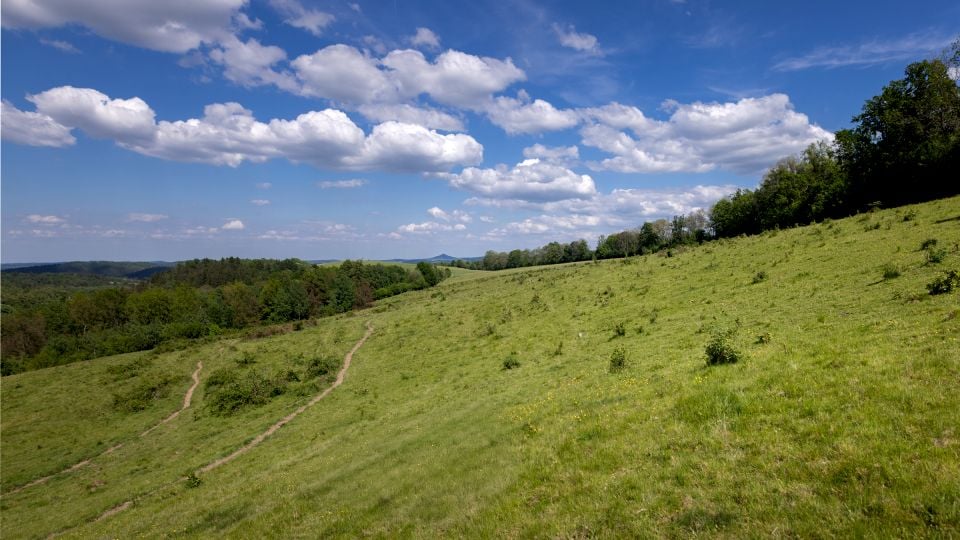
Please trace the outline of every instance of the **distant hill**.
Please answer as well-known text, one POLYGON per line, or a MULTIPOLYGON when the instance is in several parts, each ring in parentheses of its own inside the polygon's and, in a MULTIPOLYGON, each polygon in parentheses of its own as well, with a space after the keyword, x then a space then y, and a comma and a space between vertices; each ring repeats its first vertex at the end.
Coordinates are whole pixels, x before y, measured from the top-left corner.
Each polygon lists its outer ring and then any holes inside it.
POLYGON ((430 258, 404 259, 390 259, 384 262, 415 263, 421 262, 440 263, 444 263, 451 262, 456 260, 471 261, 481 260, 484 257, 454 257, 444 253, 443 253, 430 258))
POLYGON ((135 279, 145 279, 176 264, 172 262, 157 261, 135 262, 95 261, 75 261, 69 262, 23 266, 4 265, 3 271, 11 273, 27 273, 31 274, 54 273, 88 274, 111 277, 121 277, 135 279))

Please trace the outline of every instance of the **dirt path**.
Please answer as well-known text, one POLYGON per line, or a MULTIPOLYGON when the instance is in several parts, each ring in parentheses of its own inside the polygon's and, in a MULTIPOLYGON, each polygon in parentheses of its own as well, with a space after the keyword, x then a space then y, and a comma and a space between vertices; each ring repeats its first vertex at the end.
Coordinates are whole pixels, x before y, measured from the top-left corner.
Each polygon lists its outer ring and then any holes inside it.
POLYGON ((374 327, 367 321, 367 330, 363 336, 345 356, 343 365, 338 373, 335 382, 319 394, 314 397, 306 404, 299 407, 291 413, 281 419, 257 436, 252 440, 232 453, 200 468, 197 472, 202 473, 210 471, 235 459, 258 445, 271 435, 309 408, 327 396, 344 381, 346 373, 349 368, 354 354, 361 347, 374 331, 374 327))
POLYGON ((192 397, 194 392, 199 384, 199 374, 203 366, 202 361, 198 361, 197 368, 192 375, 193 383, 184 396, 182 407, 160 422, 143 432, 140 436, 143 437, 159 427, 173 420, 191 405, 192 397))
MULTIPOLYGON (((125 443, 119 443, 94 456, 83 460, 67 468, 60 471, 31 481, 13 489, 5 494, 14 494, 31 487, 44 483, 57 476, 73 472, 90 464, 93 460, 111 453, 123 447, 125 443)), ((174 419, 190 406, 192 400, 192 396, 199 383, 199 374, 202 369, 202 362, 198 361, 196 370, 192 374, 193 383, 185 394, 182 407, 155 425, 140 434, 140 437, 144 437, 152 431, 174 419)))

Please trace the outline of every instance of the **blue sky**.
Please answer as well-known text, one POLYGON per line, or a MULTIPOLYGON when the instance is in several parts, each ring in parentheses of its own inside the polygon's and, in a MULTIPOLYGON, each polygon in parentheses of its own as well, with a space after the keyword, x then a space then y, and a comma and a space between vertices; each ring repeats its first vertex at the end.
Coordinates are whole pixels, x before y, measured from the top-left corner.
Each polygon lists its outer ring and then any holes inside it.
POLYGON ((2 9, 2 261, 175 260, 198 257, 413 258, 445 252, 459 257, 586 237, 593 245, 597 236, 704 207, 738 187, 756 187, 767 167, 848 125, 863 104, 914 60, 936 56, 958 36, 960 5, 955 2, 714 2, 663 0, 620 2, 437 1, 315 2, 292 0, 11 0, 2 9))

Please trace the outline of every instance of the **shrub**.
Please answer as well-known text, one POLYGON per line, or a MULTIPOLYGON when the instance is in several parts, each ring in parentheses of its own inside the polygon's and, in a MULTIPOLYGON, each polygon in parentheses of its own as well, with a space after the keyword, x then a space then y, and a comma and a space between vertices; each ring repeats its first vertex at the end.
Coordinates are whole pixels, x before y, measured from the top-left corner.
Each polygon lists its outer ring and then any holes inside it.
POLYGON ((165 398, 169 393, 169 387, 174 382, 174 378, 168 375, 155 374, 141 380, 133 387, 127 391, 113 394, 113 407, 118 410, 126 412, 137 412, 147 409, 155 400, 165 398))
POLYGON ((624 322, 620 322, 615 325, 614 331, 615 337, 622 337, 626 335, 626 327, 624 322))
POLYGON ((515 354, 512 354, 503 360, 502 369, 504 370, 508 370, 520 367, 520 363, 515 354))
POLYGON ((611 354, 609 362, 609 373, 617 373, 623 370, 626 366, 626 353, 624 347, 616 347, 611 354))
POLYGON ((705 351, 707 365, 712 365, 729 364, 738 362, 741 357, 741 353, 734 348, 731 342, 736 331, 731 329, 726 331, 718 331, 714 332, 712 339, 707 345, 705 351))
POLYGON ((228 416, 248 406, 258 406, 266 403, 272 398, 281 394, 285 391, 287 382, 285 372, 281 372, 277 376, 270 378, 257 371, 249 371, 240 376, 234 370, 222 369, 212 372, 205 385, 205 404, 212 414, 219 416, 228 416))
POLYGON ((563 343, 564 342, 560 341, 557 346, 553 353, 554 356, 558 356, 562 355, 563 349, 563 343))
POLYGON ((926 285, 930 295, 936 295, 949 293, 955 288, 960 287, 960 273, 956 270, 950 270, 940 277, 926 285))
POLYGON ((938 249, 931 249, 927 250, 927 264, 936 264, 940 263, 945 259, 947 254, 947 250, 943 248, 938 249))
POLYGON ((888 263, 883 266, 883 279, 886 280, 893 279, 899 277, 901 274, 898 268, 894 263, 888 263))
POLYGON ((935 238, 928 238, 921 243, 920 247, 920 251, 926 250, 936 246, 939 241, 935 238))
POLYGON ((768 274, 764 271, 760 270, 762 271, 759 271, 754 275, 752 283, 755 284, 765 281, 768 277, 768 274))
POLYGON ((765 333, 758 335, 757 338, 756 343, 759 344, 767 344, 771 342, 772 338, 771 334, 769 332, 765 332, 765 333))
POLYGON ((308 378, 313 378, 330 375, 334 374, 340 368, 341 364, 338 358, 329 355, 313 357, 308 363, 306 373, 308 378))
POLYGON ((917 214, 916 210, 910 210, 905 213, 903 217, 903 221, 906 222, 911 221, 916 218, 917 214))
POLYGON ((202 480, 197 476, 195 472, 190 472, 186 478, 186 483, 187 487, 191 488, 195 488, 201 486, 202 480))

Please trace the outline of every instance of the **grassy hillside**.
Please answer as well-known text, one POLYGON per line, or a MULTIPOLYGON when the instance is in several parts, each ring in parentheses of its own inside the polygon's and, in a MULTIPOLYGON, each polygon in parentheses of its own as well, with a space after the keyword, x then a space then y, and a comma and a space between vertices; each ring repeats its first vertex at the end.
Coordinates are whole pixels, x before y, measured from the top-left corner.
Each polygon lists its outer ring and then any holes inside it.
POLYGON ((813 536, 956 537, 960 528, 960 292, 929 296, 925 286, 949 269, 960 269, 960 197, 748 238, 717 242, 664 256, 458 276, 431 289, 387 299, 372 309, 325 319, 298 332, 251 341, 226 340, 179 352, 127 355, 6 377, 2 381, 2 537, 42 537, 59 530, 67 537, 357 537, 460 537, 813 536), (176 410, 198 360, 203 362, 202 381, 222 367, 236 373, 294 371, 300 380, 268 403, 217 417, 203 383, 185 413, 142 438, 138 434, 176 410), (370 322, 376 330, 355 356, 343 385, 237 460, 185 482, 184 477, 245 443, 328 384, 329 378, 309 378, 309 364, 318 354, 343 358, 370 322), (168 379, 168 391, 139 412, 120 411, 112 402, 158 377, 168 379), (714 331, 735 331, 729 342, 743 355, 737 364, 706 367, 704 351, 714 331), (18 492, 11 489, 98 453, 119 441, 126 445, 82 468, 18 492), (127 509, 95 522, 103 512, 129 501, 127 509), (626 367, 611 372, 611 360, 622 352, 626 367), (930 238, 938 241, 932 249, 919 249, 930 238))

